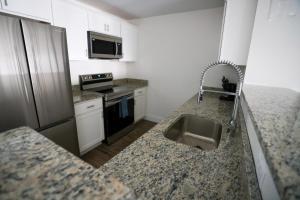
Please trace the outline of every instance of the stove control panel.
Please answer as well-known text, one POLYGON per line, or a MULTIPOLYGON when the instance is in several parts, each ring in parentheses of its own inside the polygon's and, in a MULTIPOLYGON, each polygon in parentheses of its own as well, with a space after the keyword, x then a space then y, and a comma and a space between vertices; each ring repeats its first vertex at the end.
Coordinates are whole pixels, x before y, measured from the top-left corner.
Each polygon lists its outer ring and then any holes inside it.
POLYGON ((79 76, 80 82, 95 81, 100 80, 98 81, 108 80, 112 80, 113 78, 113 77, 112 73, 103 73, 101 74, 93 74, 81 75, 79 76))

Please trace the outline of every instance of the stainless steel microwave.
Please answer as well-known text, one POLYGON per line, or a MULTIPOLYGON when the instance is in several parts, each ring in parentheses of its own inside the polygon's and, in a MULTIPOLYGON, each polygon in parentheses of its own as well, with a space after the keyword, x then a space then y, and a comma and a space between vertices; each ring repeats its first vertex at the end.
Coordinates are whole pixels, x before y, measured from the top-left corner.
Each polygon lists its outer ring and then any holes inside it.
POLYGON ((122 38, 103 34, 95 32, 89 31, 87 32, 88 40, 88 54, 89 58, 108 59, 118 59, 122 58, 122 38))

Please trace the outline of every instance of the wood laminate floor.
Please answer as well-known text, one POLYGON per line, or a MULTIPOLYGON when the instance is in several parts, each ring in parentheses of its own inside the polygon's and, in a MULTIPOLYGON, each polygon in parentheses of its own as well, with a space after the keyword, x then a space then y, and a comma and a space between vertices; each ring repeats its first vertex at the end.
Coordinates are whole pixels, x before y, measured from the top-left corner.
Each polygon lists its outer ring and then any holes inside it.
POLYGON ((86 154, 82 156, 82 159, 96 168, 98 168, 108 161, 117 154, 132 143, 149 130, 156 125, 156 123, 145 120, 141 120, 135 125, 134 130, 133 130, 125 136, 120 139, 112 144, 108 145, 104 143, 100 145, 86 154))

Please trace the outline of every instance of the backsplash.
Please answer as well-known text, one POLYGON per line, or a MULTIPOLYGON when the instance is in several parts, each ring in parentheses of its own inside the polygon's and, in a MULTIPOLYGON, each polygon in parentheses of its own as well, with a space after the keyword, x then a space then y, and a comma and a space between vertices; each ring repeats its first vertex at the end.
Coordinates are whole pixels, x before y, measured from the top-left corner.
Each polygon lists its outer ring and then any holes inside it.
POLYGON ((82 74, 103 73, 112 72, 115 80, 116 79, 121 78, 125 78, 127 75, 127 70, 128 64, 124 62, 121 62, 117 60, 102 60, 94 59, 96 60, 76 61, 70 61, 70 69, 71 79, 72 85, 77 85, 79 84, 79 80, 78 76, 82 74))

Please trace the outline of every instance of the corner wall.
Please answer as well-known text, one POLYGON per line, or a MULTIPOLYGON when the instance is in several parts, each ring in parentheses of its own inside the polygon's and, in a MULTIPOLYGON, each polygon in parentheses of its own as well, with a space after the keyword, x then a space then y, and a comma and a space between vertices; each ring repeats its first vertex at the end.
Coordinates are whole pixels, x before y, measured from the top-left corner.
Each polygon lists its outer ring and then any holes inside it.
POLYGON ((258 2, 252 37, 248 59, 245 80, 245 84, 251 84, 289 88, 300 92, 300 66, 299 62, 300 50, 300 0, 288 0, 284 1, 274 0, 275 1, 267 0, 259 0, 258 2))
MULTIPOLYGON (((223 7, 218 8, 188 12, 134 20, 133 23, 137 24, 139 32, 138 62, 128 65, 128 77, 140 78, 149 80, 147 107, 147 118, 154 121, 158 121, 166 116, 177 108, 187 100, 197 93, 199 86, 200 75, 205 66, 211 62, 217 60, 218 55, 223 14, 223 7)), ((205 83, 210 86, 221 87, 222 69, 217 69, 209 72, 205 83)))

